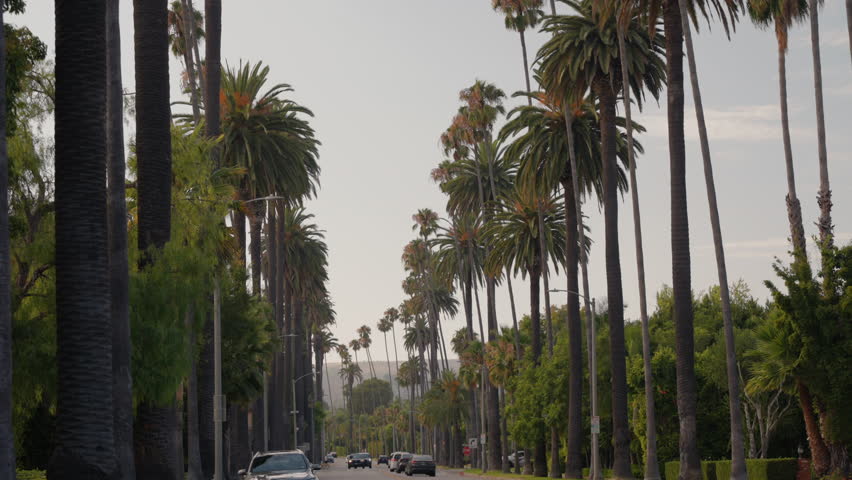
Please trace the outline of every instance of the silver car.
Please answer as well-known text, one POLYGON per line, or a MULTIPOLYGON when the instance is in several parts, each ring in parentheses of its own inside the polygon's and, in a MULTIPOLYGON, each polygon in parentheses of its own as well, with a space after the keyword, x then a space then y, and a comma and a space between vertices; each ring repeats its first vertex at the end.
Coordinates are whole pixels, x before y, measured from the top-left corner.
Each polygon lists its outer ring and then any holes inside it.
POLYGON ((320 465, 312 465, 302 451, 298 450, 291 451, 277 451, 257 453, 252 459, 248 468, 237 471, 240 478, 246 480, 317 480, 313 472, 321 468, 320 465))
POLYGON ((397 471, 399 466, 399 462, 403 455, 404 455, 408 452, 393 452, 390 457, 388 464, 389 470, 393 472, 397 471))

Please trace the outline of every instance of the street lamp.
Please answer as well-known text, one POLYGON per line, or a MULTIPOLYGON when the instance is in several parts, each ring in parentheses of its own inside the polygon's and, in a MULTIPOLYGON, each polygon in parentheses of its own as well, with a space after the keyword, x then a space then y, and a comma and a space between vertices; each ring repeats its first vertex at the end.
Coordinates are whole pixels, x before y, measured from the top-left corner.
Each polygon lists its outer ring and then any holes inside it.
MULTIPOLYGON (((218 277, 214 276, 214 313, 213 324, 214 330, 214 394, 213 402, 214 430, 214 480, 220 480, 224 479, 223 456, 223 424, 226 420, 225 398, 222 392, 222 383, 221 344, 222 335, 221 328, 221 290, 218 277)), ((277 196, 266 196, 243 201, 243 204, 258 201, 263 201, 285 199, 285 197, 277 196)), ((268 423, 268 401, 266 387, 268 382, 264 381, 264 421, 268 423)), ((264 449, 268 450, 268 433, 264 427, 264 449)))
POLYGON ((550 292, 563 292, 576 295, 584 299, 586 308, 588 329, 588 337, 587 342, 589 347, 590 381, 591 405, 591 441, 592 445, 591 452, 591 479, 596 480, 600 477, 601 470, 600 465, 598 439, 598 435, 600 431, 600 421, 597 409, 597 387, 596 383, 597 375, 597 371, 595 321, 596 314, 595 309, 595 298, 590 299, 588 296, 575 291, 559 289, 551 289, 550 292))
POLYGON ((296 409, 296 383, 300 380, 309 376, 314 376, 316 371, 312 371, 306 374, 292 380, 292 406, 293 410, 291 412, 293 419, 293 443, 294 449, 297 449, 297 415, 298 411, 296 409))

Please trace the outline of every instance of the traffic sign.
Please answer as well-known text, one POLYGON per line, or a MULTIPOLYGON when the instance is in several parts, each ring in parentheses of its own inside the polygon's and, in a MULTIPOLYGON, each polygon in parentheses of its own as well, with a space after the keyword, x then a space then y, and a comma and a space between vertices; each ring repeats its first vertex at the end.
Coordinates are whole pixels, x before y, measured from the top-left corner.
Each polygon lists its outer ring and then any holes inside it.
POLYGON ((468 456, 469 456, 471 452, 471 448, 469 446, 465 445, 463 448, 463 455, 468 456))
POLYGON ((591 420, 591 433, 596 434, 600 434, 600 417, 598 416, 594 416, 591 420))
POLYGON ((468 442, 469 448, 474 449, 476 449, 478 443, 476 438, 474 437, 475 438, 470 438, 468 442))

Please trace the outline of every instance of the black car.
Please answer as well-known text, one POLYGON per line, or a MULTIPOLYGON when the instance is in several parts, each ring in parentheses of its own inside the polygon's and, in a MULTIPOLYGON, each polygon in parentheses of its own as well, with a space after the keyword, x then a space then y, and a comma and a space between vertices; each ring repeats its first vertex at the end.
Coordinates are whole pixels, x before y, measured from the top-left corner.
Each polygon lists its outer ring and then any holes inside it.
POLYGON ((283 451, 258 453, 253 457, 247 470, 242 470, 238 472, 239 477, 248 480, 285 477, 294 480, 317 480, 313 471, 319 469, 320 465, 312 465, 301 451, 283 451))
POLYGON ((436 474, 436 465, 433 459, 430 455, 414 455, 406 464, 405 471, 406 475, 410 476, 417 473, 423 473, 434 477, 436 474))
POLYGON ((356 453, 349 455, 348 464, 348 469, 355 468, 363 468, 367 467, 372 468, 372 460, 369 453, 356 453))
POLYGON ((388 456, 384 455, 380 455, 377 461, 377 465, 384 464, 388 464, 389 458, 388 460, 388 456))
POLYGON ((405 472, 408 463, 413 457, 413 455, 409 453, 404 453, 400 458, 397 464, 396 473, 401 473, 405 472))

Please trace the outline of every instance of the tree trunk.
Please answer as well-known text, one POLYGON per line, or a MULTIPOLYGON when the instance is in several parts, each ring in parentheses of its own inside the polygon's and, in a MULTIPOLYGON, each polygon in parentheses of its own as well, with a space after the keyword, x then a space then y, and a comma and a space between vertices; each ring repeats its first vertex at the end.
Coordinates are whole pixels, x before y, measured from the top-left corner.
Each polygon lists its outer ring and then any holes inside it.
POLYGON ((707 132, 704 117, 697 70, 685 0, 680 0, 680 4, 684 35, 686 43, 691 85, 698 126, 706 187, 712 228, 719 282, 725 336, 727 376, 728 380, 732 463, 731 480, 745 480, 747 476, 745 461, 745 442, 742 415, 740 404, 740 388, 737 368, 734 335, 723 243, 707 132))
POLYGON ((199 447, 203 478, 208 479, 213 477, 214 471, 214 438, 213 405, 214 387, 213 328, 212 313, 208 311, 204 323, 203 339, 199 362, 199 367, 197 372, 199 389, 198 400, 199 447))
POLYGON ((686 190, 686 159, 684 137, 683 39, 683 34, 679 5, 673 0, 668 0, 664 8, 664 30, 666 45, 668 91, 668 129, 670 160, 671 228, 673 286, 676 355, 677 401, 680 430, 679 444, 680 456, 680 480, 701 480, 702 476, 697 443, 696 413, 697 409, 697 390, 694 366, 694 341, 688 218, 686 190))
POLYGON ((811 458, 814 471, 819 477, 828 473, 830 466, 830 454, 821 432, 817 416, 809 389, 801 379, 796 379, 796 384, 800 406, 802 410, 809 445, 811 453, 811 458))
MULTIPOLYGON (((11 285, 8 194, 8 176, 9 166, 6 141, 6 124, 7 120, 6 103, 6 77, 4 68, 0 73, 0 480, 11 480, 15 479, 15 460, 12 415, 13 402, 12 397, 12 322, 10 289, 11 285)), ((0 40, 0 65, 6 65, 6 54, 5 35, 0 40)), ((0 30, 4 31, 3 9, 0 9, 0 30)))
POLYGON ((593 85, 600 102, 601 158, 603 166, 602 172, 604 191, 604 205, 608 314, 610 329, 610 349, 612 376, 612 409, 614 460, 613 467, 613 478, 632 478, 630 463, 630 434, 627 401, 626 362, 626 352, 624 336, 624 326, 623 299, 618 238, 618 197, 617 186, 615 105, 616 97, 609 79, 600 79, 593 85))
MULTIPOLYGON (((524 72, 526 87, 526 92, 531 94, 531 85, 529 73, 528 58, 525 37, 525 32, 523 28, 518 31, 519 34, 522 50, 524 72)), ((531 97, 527 97, 529 106, 533 105, 531 97)))
MULTIPOLYGON (((541 274, 541 254, 540 247, 537 247, 535 253, 536 260, 530 269, 530 312, 532 332, 531 334, 532 340, 531 344, 533 364, 539 367, 542 350, 541 331, 540 304, 540 288, 539 281, 541 274)), ((535 441, 534 460, 533 458, 534 475, 538 477, 546 477, 548 470, 547 462, 546 441, 544 433, 535 441)))
POLYGON ((112 326, 113 402, 115 448, 119 480, 135 480, 133 450, 133 404, 131 366, 131 349, 129 307, 129 282, 127 216, 125 196, 125 166, 123 120, 123 95, 121 69, 119 12, 119 0, 110 0, 106 3, 107 95, 106 101, 107 137, 108 212, 110 285, 112 326))
POLYGON ((820 52, 819 35, 818 4, 817 0, 808 0, 813 64, 814 89, 816 109, 816 117, 818 141, 818 150, 820 185, 817 199, 820 210, 820 215, 818 222, 820 241, 825 246, 829 246, 833 243, 831 238, 833 227, 831 217, 831 211, 832 205, 828 171, 824 111, 822 85, 821 56, 820 52))
POLYGON ((508 457, 508 434, 507 421, 505 413, 506 409, 505 394, 505 390, 502 386, 499 390, 501 414, 501 460, 501 471, 504 473, 509 473, 510 469, 508 457))
POLYGON ((644 386, 646 409, 646 451, 644 475, 645 480, 658 480, 660 476, 657 457, 656 436, 656 419, 655 415, 653 375, 651 365, 650 337, 647 311, 643 245, 637 180, 636 179, 630 87, 624 33, 619 27, 618 32, 619 54, 621 61, 623 106, 625 111, 631 194, 632 200, 635 244, 637 267, 640 310, 640 316, 642 327, 644 386))
MULTIPOLYGON (((138 236, 139 250, 143 252, 139 267, 144 268, 152 262, 151 250, 163 248, 170 238, 172 172, 171 167, 171 116, 169 99, 168 38, 168 4, 166 0, 143 1, 135 0, 134 5, 134 40, 135 44, 137 132, 136 150, 138 161, 138 211, 139 225, 138 236)), ((134 432, 136 457, 137 479, 176 478, 183 473, 177 471, 175 435, 173 434, 177 417, 176 403, 157 405, 143 401, 137 408, 137 424, 134 432)))
MULTIPOLYGON (((779 39, 778 53, 779 91, 783 142, 788 191, 786 198, 788 217, 794 251, 806 255, 806 241, 803 224, 800 201, 797 196, 789 125, 786 77, 786 45, 781 44, 779 39)), ((785 30, 780 34, 786 37, 786 26, 781 22, 776 24, 776 29, 780 28, 785 30)))
POLYGON ((566 253, 567 299, 567 328, 569 340, 569 384, 567 450, 565 474, 568 479, 582 479, 583 458, 582 453, 583 431, 582 402, 583 363, 582 356, 582 332, 579 303, 579 297, 575 294, 579 292, 578 277, 578 240, 577 213, 574 195, 574 188, 569 176, 561 180, 564 191, 564 199, 566 234, 566 253))
POLYGON ((187 480, 200 480, 204 479, 200 453, 199 426, 198 389, 196 349, 197 341, 195 331, 195 314, 194 309, 191 304, 186 315, 185 323, 188 333, 188 347, 190 354, 190 372, 186 384, 186 433, 187 455, 187 480))

